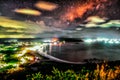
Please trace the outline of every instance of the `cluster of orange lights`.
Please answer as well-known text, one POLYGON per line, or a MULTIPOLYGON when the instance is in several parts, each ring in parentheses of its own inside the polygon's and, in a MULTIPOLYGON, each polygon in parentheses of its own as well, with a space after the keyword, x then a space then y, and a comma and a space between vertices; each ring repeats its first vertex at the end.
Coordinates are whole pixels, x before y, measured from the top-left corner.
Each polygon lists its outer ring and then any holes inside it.
POLYGON ((51 39, 52 43, 51 45, 56 46, 60 46, 66 43, 64 42, 66 41, 59 41, 59 39, 55 37, 51 39))
POLYGON ((52 42, 56 42, 60 40, 57 38, 52 38, 51 40, 52 42))

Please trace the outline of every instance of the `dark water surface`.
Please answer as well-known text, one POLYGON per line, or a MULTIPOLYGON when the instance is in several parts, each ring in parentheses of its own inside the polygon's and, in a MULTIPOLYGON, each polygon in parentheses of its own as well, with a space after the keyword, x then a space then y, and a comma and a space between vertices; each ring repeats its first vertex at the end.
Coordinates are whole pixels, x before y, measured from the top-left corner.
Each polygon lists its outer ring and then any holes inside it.
POLYGON ((119 45, 107 44, 96 43, 92 44, 86 44, 82 42, 78 44, 74 43, 67 43, 61 46, 62 47, 54 46, 53 45, 52 50, 50 54, 51 55, 60 59, 61 59, 74 62, 82 62, 87 59, 87 60, 92 59, 96 59, 109 61, 113 61, 120 60, 120 47, 119 45))

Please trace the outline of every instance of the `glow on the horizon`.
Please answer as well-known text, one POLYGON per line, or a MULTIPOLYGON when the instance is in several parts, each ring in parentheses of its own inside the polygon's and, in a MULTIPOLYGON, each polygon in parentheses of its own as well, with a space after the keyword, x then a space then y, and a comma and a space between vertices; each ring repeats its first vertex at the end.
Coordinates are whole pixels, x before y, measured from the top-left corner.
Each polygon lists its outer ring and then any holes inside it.
POLYGON ((43 25, 39 25, 33 22, 29 22, 25 21, 15 20, 7 17, 1 16, 0 17, 0 30, 1 28, 0 33, 0 38, 35 38, 36 34, 44 32, 46 29, 43 25))

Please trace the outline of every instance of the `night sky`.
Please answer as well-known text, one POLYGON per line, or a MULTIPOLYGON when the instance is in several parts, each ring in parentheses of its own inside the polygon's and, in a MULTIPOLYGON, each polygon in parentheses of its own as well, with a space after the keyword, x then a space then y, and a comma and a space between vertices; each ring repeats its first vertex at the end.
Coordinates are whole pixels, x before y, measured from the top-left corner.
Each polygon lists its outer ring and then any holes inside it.
POLYGON ((66 5, 67 0, 66 1, 65 3, 58 1, 60 0, 56 1, 48 0, 49 2, 53 2, 61 5, 59 7, 57 10, 51 11, 40 10, 35 7, 34 4, 37 3, 38 0, 1 0, 0 3, 0 8, 1 6, 0 11, 2 15, 2 16, 6 16, 11 17, 15 19, 23 20, 28 19, 35 21, 40 19, 42 17, 40 16, 34 17, 36 16, 23 15, 15 13, 12 11, 14 10, 18 8, 18 9, 21 8, 25 8, 34 9, 39 11, 43 13, 42 16, 57 16, 61 13, 62 9, 61 7, 62 7, 64 3, 66 5))
MULTIPOLYGON (((1 25, 0 29, 4 31, 0 31, 0 35, 3 36, 5 35, 6 33, 8 38, 9 36, 8 34, 15 34, 15 33, 22 34, 22 38, 24 36, 23 34, 31 35, 32 34, 39 33, 43 32, 43 34, 47 32, 45 31, 51 30, 49 31, 53 30, 54 32, 59 31, 55 28, 65 29, 74 28, 74 30, 76 30, 76 26, 81 25, 88 28, 91 27, 104 27, 104 28, 113 26, 118 27, 120 27, 120 15, 120 0, 79 0, 0 0, 0 27, 1 25), (16 26, 21 27, 26 27, 23 29, 19 28, 17 31, 16 27, 17 28, 16 26), (32 26, 34 25, 38 27, 36 27, 32 26), (32 30, 35 30, 33 33, 32 30), (102 25, 101 23, 102 20, 102 25), (10 26, 11 28, 8 27, 10 26), (7 25, 7 29, 6 27, 7 25), (97 21, 99 22, 96 22, 97 21), (27 25, 28 24, 30 25, 27 25), (113 25, 114 24, 116 25, 113 25), (48 29, 49 28, 51 29, 48 29)), ((14 36, 16 37, 18 35, 14 36)), ((82 29, 77 29, 80 30, 82 29)), ((61 31, 64 32, 66 31, 61 31)), ((56 33, 51 33, 54 34, 56 33)), ((62 35, 64 35, 63 33, 62 35)), ((10 36, 11 37, 12 35, 10 36)))
POLYGON ((49 16, 50 17, 61 19, 62 17, 62 21, 64 17, 65 18, 67 19, 64 19, 65 21, 70 20, 74 20, 78 18, 81 18, 77 20, 83 20, 89 16, 98 15, 104 17, 106 17, 114 19, 118 19, 120 18, 119 13, 120 15, 120 1, 118 0, 114 0, 114 2, 111 0, 42 0, 43 1, 51 2, 57 4, 58 6, 58 8, 54 10, 50 11, 42 10, 35 7, 34 4, 35 4, 39 1, 41 0, 38 0, 0 0, 0 12, 2 16, 12 17, 12 18, 20 20, 27 20, 25 19, 35 21, 39 20, 43 17, 49 16), (43 15, 38 16, 22 15, 24 14, 15 13, 14 11, 15 9, 19 9, 20 8, 27 8, 37 10, 43 13, 41 14, 43 15), (74 9, 77 9, 79 6, 81 10, 83 9, 87 9, 84 11, 81 11, 81 15, 77 10, 75 12, 74 9), (74 14, 74 18, 72 19, 70 19, 71 15, 69 16, 70 12, 73 16, 74 14), (85 8, 85 6, 91 7, 89 8, 85 8), (67 13, 69 15, 66 17, 67 13), (90 5, 92 4, 92 6, 88 6, 90 5), (98 7, 97 8, 97 9, 94 8, 98 7), (74 13, 71 12, 74 11, 74 13))

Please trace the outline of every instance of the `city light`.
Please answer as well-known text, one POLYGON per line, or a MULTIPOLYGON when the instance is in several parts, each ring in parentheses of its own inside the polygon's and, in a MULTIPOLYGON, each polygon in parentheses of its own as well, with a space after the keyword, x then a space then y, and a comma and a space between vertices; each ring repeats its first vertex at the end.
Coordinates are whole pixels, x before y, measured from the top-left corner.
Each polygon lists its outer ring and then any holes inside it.
POLYGON ((84 42, 87 43, 92 43, 101 42, 111 44, 120 44, 120 39, 114 39, 102 38, 97 38, 95 39, 84 39, 84 42))
POLYGON ((84 42, 89 43, 95 42, 92 40, 94 39, 85 39, 84 42))
POLYGON ((27 63, 27 61, 23 58, 20 59, 21 63, 22 64, 27 63))

